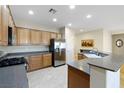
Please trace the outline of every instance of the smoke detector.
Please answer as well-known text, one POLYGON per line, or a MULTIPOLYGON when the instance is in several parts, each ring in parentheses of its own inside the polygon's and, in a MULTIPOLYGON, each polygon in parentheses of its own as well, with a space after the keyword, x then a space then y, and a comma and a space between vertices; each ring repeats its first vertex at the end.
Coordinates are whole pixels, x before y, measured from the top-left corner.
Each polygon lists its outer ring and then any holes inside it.
POLYGON ((55 9, 51 8, 49 11, 49 13, 54 14, 57 12, 55 9))

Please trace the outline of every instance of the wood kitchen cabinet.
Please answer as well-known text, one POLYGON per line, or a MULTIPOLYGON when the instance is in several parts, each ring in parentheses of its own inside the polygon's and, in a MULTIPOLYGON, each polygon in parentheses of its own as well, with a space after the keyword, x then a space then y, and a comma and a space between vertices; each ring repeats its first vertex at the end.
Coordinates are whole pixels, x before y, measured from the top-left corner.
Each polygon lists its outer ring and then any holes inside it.
POLYGON ((1 44, 2 34, 2 6, 0 4, 0 42, 1 44))
POLYGON ((42 59, 42 55, 38 55, 34 56, 30 56, 29 59, 29 69, 27 70, 32 71, 39 69, 40 69, 44 66, 42 66, 43 62, 42 59))
POLYGON ((0 37, 1 41, 1 45, 8 45, 8 24, 9 20, 8 22, 9 16, 9 11, 8 7, 4 5, 3 7, 3 4, 0 8, 1 14, 0 13, 1 17, 0 16, 1 20, 1 33, 0 31, 1 36, 0 37))
POLYGON ((14 22, 10 13, 9 14, 8 25, 13 28, 14 26, 14 22))
POLYGON ((50 53, 48 54, 43 54, 43 67, 47 67, 52 65, 52 54, 50 53))
POLYGON ((0 45, 8 45, 8 26, 12 27, 13 31, 14 29, 14 25, 15 27, 14 22, 13 20, 8 6, 4 5, 0 5, 0 45))
POLYGON ((57 34, 52 32, 50 34, 50 39, 56 39, 57 38, 57 34))
POLYGON ((52 65, 52 54, 50 53, 46 53, 48 54, 42 54, 28 57, 28 62, 29 66, 28 67, 28 71, 32 71, 37 70, 43 68, 48 67, 52 65))
POLYGON ((75 68, 71 66, 68 66, 68 88, 89 88, 90 86, 90 76, 84 72, 75 68))
POLYGON ((41 40, 42 44, 47 45, 51 44, 50 43, 50 32, 44 31, 42 32, 41 33, 41 40))
POLYGON ((63 36, 59 33, 57 33, 57 39, 61 39, 62 37, 63 36))
POLYGON ((31 44, 41 44, 41 31, 35 30, 30 30, 31 32, 31 44))
POLYGON ((17 33, 16 31, 17 35, 16 39, 17 37, 17 45, 29 45, 30 43, 30 30, 28 29, 21 28, 17 28, 17 33))

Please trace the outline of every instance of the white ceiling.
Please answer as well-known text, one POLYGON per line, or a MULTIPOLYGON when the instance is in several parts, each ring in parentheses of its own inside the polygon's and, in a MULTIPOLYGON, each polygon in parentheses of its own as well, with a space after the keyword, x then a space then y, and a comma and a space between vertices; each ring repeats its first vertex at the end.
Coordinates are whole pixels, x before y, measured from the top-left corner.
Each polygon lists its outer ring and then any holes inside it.
POLYGON ((72 23, 72 27, 70 28, 77 29, 96 29, 100 28, 111 29, 124 29, 124 6, 119 5, 113 6, 105 6, 98 5, 100 6, 90 5, 77 5, 75 9, 70 11, 69 6, 65 5, 29 5, 12 5, 10 7, 14 20, 16 24, 16 26, 25 27, 36 27, 43 28, 41 27, 52 29, 58 29, 62 27, 67 26, 68 23, 72 23), (51 14, 48 12, 50 8, 53 8, 57 10, 56 14, 51 14), (28 12, 29 10, 33 10, 34 11, 34 15, 29 15, 28 12), (86 17, 87 14, 91 14, 92 16, 92 18, 88 19, 86 17), (57 18, 58 20, 57 22, 53 22, 52 19, 53 18, 57 18))

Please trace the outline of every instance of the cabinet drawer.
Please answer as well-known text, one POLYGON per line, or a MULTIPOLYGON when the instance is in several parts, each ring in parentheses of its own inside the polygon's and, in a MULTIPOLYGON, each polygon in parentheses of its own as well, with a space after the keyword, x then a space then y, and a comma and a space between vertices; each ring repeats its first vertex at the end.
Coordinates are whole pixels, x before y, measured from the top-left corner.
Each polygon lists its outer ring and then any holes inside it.
POLYGON ((36 56, 32 56, 31 55, 30 60, 41 60, 42 59, 42 55, 37 55, 36 56))

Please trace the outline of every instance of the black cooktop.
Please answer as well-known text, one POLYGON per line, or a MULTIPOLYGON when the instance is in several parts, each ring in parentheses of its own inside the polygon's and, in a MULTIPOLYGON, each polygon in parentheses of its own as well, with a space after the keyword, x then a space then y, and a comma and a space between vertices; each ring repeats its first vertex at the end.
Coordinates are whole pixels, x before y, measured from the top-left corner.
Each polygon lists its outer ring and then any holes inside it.
POLYGON ((0 61, 0 67, 13 66, 13 65, 24 64, 27 62, 25 58, 23 57, 19 58, 10 58, 4 59, 0 61))

